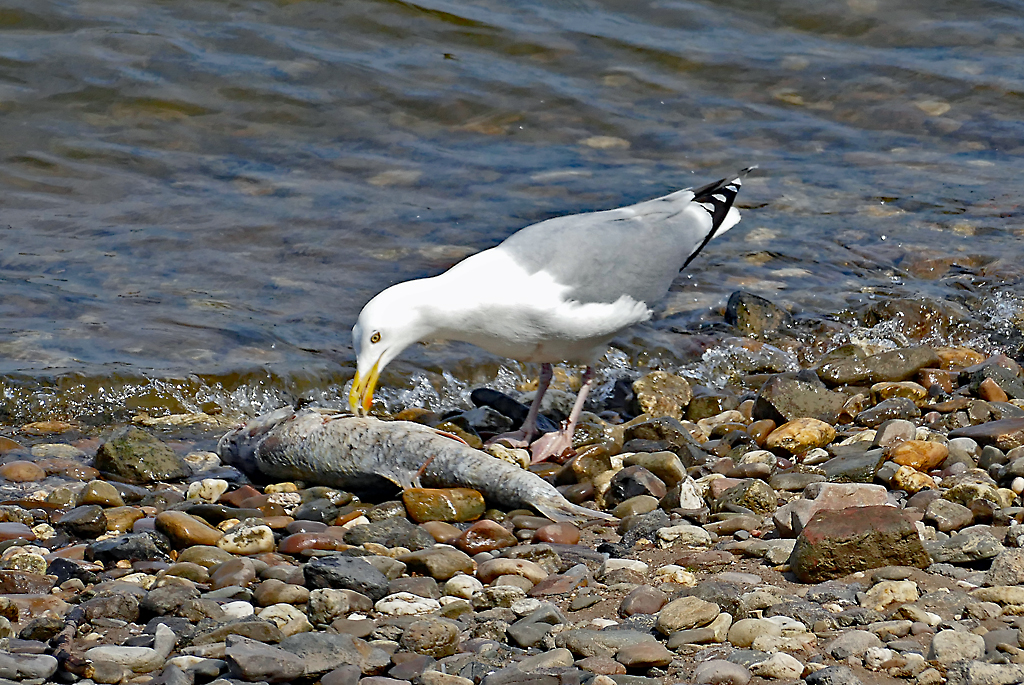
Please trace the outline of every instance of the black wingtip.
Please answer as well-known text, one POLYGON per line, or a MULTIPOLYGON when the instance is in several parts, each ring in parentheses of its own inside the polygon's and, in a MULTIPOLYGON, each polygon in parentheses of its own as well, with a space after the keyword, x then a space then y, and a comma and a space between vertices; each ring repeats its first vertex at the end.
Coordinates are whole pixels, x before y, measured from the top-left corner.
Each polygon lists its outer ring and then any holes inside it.
POLYGON ((702 242, 686 260, 682 268, 686 267, 704 248, 717 233, 732 206, 742 184, 742 179, 758 166, 753 165, 740 171, 737 177, 731 180, 721 179, 693 191, 694 195, 692 201, 705 209, 712 218, 712 226, 711 230, 702 242))

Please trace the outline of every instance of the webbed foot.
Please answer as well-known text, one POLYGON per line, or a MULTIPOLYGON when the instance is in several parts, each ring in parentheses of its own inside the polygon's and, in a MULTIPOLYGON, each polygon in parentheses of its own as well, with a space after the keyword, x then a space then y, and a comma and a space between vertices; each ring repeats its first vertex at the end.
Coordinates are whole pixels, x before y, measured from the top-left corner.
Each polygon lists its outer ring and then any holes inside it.
POLYGON ((531 463, 537 463, 549 460, 561 463, 574 454, 572 443, 572 433, 563 429, 555 432, 546 433, 533 442, 530 446, 532 457, 531 463))

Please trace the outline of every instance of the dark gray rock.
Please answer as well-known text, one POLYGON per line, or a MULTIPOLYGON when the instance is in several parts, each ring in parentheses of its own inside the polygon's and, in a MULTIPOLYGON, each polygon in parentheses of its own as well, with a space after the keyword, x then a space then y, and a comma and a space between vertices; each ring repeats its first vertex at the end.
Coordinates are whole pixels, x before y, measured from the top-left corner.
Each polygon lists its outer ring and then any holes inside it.
POLYGON ((304 665, 303 676, 310 678, 318 677, 345 664, 352 664, 358 666, 364 675, 375 675, 383 673, 390 664, 390 655, 380 648, 371 646, 362 640, 346 634, 308 633, 299 633, 283 639, 280 648, 298 657, 304 665))
POLYGON ((303 675, 305 664, 302 658, 286 650, 232 634, 225 639, 225 656, 230 668, 231 674, 244 680, 253 682, 262 681, 269 683, 283 683, 291 681, 303 675))
POLYGON ((353 590, 369 597, 375 601, 382 599, 388 593, 389 581, 385 575, 365 560, 357 557, 348 557, 335 555, 315 559, 306 564, 303 568, 306 585, 312 589, 321 588, 332 588, 353 590))
POLYGON ((130 533, 90 543, 86 549, 85 556, 87 560, 108 563, 124 560, 133 561, 162 560, 168 559, 167 554, 170 550, 170 544, 167 538, 161 534, 154 532, 130 533))
POLYGON ((435 541, 430 534, 404 517, 390 517, 379 521, 352 527, 344 536, 344 541, 348 544, 357 546, 369 542, 379 544, 389 548, 398 547, 404 547, 412 551, 427 549, 434 545, 435 541))
POLYGON ((791 317, 787 311, 764 298, 754 294, 743 291, 734 291, 727 302, 725 313, 725 322, 735 326, 741 335, 758 338, 767 333, 777 331, 790 323, 791 317))
POLYGON ((862 685, 862 681, 858 678, 850 668, 843 666, 833 666, 818 670, 808 675, 805 680, 807 685, 862 685))
POLYGON ((73 508, 61 517, 58 526, 73 535, 83 538, 95 538, 105 533, 107 529, 107 520, 102 507, 98 505, 86 505, 73 508))

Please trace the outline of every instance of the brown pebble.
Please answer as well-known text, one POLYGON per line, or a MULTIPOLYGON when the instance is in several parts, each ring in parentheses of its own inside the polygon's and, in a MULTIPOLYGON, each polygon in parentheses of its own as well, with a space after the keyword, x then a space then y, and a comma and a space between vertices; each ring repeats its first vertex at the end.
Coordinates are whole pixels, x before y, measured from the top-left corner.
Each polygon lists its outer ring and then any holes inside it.
POLYGON ((986 378, 979 384, 978 391, 978 396, 987 401, 998 402, 1007 402, 1009 398, 1006 392, 998 385, 994 379, 990 378, 986 378))
POLYGON ((461 536, 463 531, 457 528, 449 523, 441 521, 430 521, 420 524, 420 527, 429 533, 437 543, 451 544, 461 536))
POLYGON ((297 555, 307 549, 342 551, 350 547, 337 537, 326 533, 298 533, 287 536, 280 541, 278 549, 281 554, 297 555))
POLYGON ((763 446, 769 434, 776 429, 776 423, 770 419, 762 419, 751 423, 746 429, 747 434, 750 435, 758 446, 763 446))
POLYGON ((540 543, 544 542, 570 545, 574 545, 578 543, 580 539, 580 530, 573 524, 566 522, 554 523, 542 526, 533 533, 532 541, 536 543, 540 543))
POLYGON ((169 537, 176 549, 195 545, 214 545, 223 536, 222 532, 208 525, 205 521, 181 511, 168 510, 160 513, 155 518, 155 528, 169 537))
POLYGON ((498 523, 485 519, 475 523, 462 534, 455 542, 455 546, 468 554, 474 555, 480 552, 497 550, 506 547, 515 546, 518 542, 514 535, 498 523))
POLYGON ((625 675, 627 671, 623 665, 608 656, 591 656, 579 660, 575 662, 576 666, 584 670, 600 675, 625 675))
POLYGON ((14 522, 0 522, 0 542, 15 539, 24 539, 30 541, 36 540, 36 535, 28 526, 22 523, 14 522))
POLYGON ((233 491, 222 494, 218 501, 236 507, 240 507, 242 502, 252 497, 260 495, 259 491, 248 485, 244 485, 233 491))
POLYGON ((19 443, 6 437, 0 437, 0 454, 10 451, 17 450, 21 450, 26 449, 19 443))
POLYGON ((0 477, 12 482, 34 482, 43 479, 46 475, 45 471, 33 462, 19 460, 10 462, 6 464, 0 465, 0 477))
POLYGON ((47 475, 56 475, 73 480, 86 481, 96 480, 100 475, 98 470, 80 463, 74 460, 56 457, 48 457, 37 460, 36 464, 45 470, 47 475))

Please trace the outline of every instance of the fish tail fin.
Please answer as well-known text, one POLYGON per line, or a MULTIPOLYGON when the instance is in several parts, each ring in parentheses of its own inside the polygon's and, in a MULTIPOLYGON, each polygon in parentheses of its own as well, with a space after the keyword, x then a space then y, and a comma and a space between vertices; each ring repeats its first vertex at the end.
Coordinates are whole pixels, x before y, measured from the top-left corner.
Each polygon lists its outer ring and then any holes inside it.
POLYGON ((581 519, 601 519, 611 521, 619 520, 610 514, 573 504, 564 499, 544 498, 543 500, 530 503, 542 514, 555 522, 571 522, 581 519))

